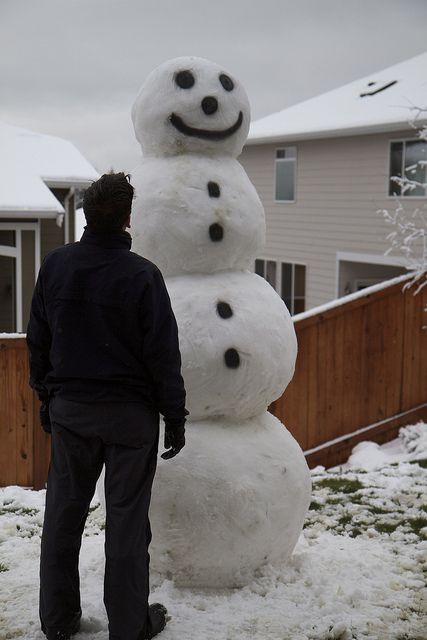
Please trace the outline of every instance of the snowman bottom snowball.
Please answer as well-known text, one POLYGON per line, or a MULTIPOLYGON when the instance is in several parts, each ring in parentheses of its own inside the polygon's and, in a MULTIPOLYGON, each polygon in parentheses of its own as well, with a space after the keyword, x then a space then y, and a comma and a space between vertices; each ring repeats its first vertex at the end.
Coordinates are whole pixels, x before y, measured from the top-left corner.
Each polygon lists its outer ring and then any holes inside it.
MULTIPOLYGON (((150 548, 151 568, 162 577, 172 580, 180 587, 235 588, 247 585, 255 571, 265 564, 277 565, 289 559, 301 533, 311 496, 311 477, 301 448, 283 424, 270 413, 266 412, 258 416, 236 423, 217 420, 188 423, 186 447, 171 461, 165 461, 160 458, 153 486, 150 515, 153 537, 150 548)), ((103 505, 103 486, 98 484, 98 494, 103 505)))

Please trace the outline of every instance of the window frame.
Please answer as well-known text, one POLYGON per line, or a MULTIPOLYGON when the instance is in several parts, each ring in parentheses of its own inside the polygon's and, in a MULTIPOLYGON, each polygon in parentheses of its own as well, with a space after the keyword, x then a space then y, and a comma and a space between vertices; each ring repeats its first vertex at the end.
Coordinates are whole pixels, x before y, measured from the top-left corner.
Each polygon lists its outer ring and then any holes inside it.
POLYGON ((38 272, 40 268, 40 246, 41 242, 40 237, 40 226, 39 221, 27 223, 16 222, 6 222, 0 219, 0 230, 15 232, 15 239, 13 245, 0 245, 0 255, 14 259, 14 273, 15 287, 14 294, 15 298, 14 303, 14 312, 15 332, 20 333, 24 331, 22 315, 23 313, 23 301, 22 299, 23 291, 22 253, 22 231, 30 230, 34 232, 35 251, 34 264, 35 277, 37 278, 38 272))
MULTIPOLYGON (((279 296, 285 303, 291 315, 296 315, 295 308, 295 302, 298 300, 303 300, 304 306, 304 312, 307 308, 307 264, 302 262, 287 262, 280 260, 273 260, 269 258, 264 258, 260 257, 255 260, 254 267, 254 272, 264 278, 275 290, 279 296), (283 292, 282 281, 283 265, 291 265, 291 284, 290 309, 282 296, 283 292), (304 267, 304 296, 295 296, 295 267, 304 267), (272 262, 276 265, 275 270, 275 287, 267 278, 269 264, 271 269, 272 262), (263 263, 263 273, 259 273, 260 269, 257 269, 256 263, 263 263)), ((303 311, 298 311, 298 313, 302 313, 303 311)))
POLYGON ((296 202, 297 166, 297 145, 283 145, 285 146, 275 147, 274 177, 274 199, 275 203, 287 203, 291 204, 296 202), (292 188, 293 194, 293 199, 277 199, 278 185, 278 165, 283 163, 293 164, 293 184, 292 188), (293 150, 293 156, 286 157, 286 150, 293 150), (285 157, 281 158, 278 157, 278 152, 285 152, 285 157))
MULTIPOLYGON (((424 189, 424 195, 415 194, 410 190, 403 193, 401 188, 397 183, 392 181, 392 174, 395 175, 392 171, 391 163, 392 161, 392 144, 402 144, 402 155, 400 165, 400 171, 403 177, 405 170, 406 148, 407 143, 417 143, 415 142, 424 143, 427 147, 427 142, 418 138, 398 138, 389 140, 388 153, 387 185, 387 198, 398 198, 427 199, 427 185, 424 189), (393 185, 400 193, 390 193, 393 185)), ((425 179, 427 183, 427 164, 426 167, 426 174, 425 179)))

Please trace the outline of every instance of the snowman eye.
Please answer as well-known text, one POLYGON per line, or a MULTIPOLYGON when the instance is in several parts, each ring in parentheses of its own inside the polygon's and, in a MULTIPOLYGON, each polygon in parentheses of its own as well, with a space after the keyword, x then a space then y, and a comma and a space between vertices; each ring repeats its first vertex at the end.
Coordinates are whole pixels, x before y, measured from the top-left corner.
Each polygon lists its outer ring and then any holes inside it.
POLYGON ((189 70, 185 70, 177 73, 175 77, 175 81, 178 86, 183 89, 190 89, 194 85, 195 81, 193 74, 189 70))
POLYGON ((223 87, 226 91, 232 91, 234 87, 234 84, 230 77, 224 74, 219 75, 219 79, 223 87))

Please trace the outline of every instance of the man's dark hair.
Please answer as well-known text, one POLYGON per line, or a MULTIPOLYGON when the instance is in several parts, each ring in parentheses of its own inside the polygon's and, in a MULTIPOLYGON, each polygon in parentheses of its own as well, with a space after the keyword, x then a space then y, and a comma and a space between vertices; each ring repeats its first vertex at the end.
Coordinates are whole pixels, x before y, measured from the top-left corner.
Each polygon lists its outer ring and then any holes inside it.
POLYGON ((130 176, 121 173, 104 174, 86 190, 83 199, 83 207, 88 229, 97 232, 107 234, 117 234, 122 231, 131 212, 132 202, 134 195, 134 188, 129 181, 130 176))

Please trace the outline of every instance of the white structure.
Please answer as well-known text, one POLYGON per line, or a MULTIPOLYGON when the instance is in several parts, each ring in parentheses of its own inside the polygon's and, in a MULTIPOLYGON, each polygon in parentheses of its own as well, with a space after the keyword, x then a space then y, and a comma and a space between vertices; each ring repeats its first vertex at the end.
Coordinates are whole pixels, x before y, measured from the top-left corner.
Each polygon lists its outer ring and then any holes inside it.
POLYGON ((249 271, 264 242, 265 226, 263 208, 253 187, 236 158, 245 142, 250 120, 249 102, 239 81, 213 62, 191 57, 168 61, 150 75, 137 97, 132 112, 136 135, 141 144, 143 158, 131 176, 137 192, 131 220, 134 249, 159 265, 165 276, 179 328, 184 377, 190 414, 187 426, 187 445, 173 461, 160 460, 154 484, 150 516, 153 530, 152 567, 182 585, 242 586, 256 568, 289 557, 300 534, 310 498, 310 476, 302 451, 285 427, 266 410, 269 404, 282 394, 293 375, 297 346, 292 320, 282 300, 263 279, 249 271))
POLYGON ((50 249, 74 240, 75 191, 86 187, 100 176, 70 142, 63 139, 0 123, 0 332, 20 332, 26 329, 31 299, 36 277, 42 258, 50 249))
MULTIPOLYGON (((405 261, 400 257, 383 255, 390 245, 386 237, 392 230, 376 212, 380 209, 395 210, 395 194, 400 195, 399 189, 390 177, 410 175, 411 167, 427 158, 427 143, 419 140, 410 121, 414 119, 417 125, 427 124, 427 112, 419 114, 419 109, 427 108, 427 53, 412 59, 254 122, 240 160, 260 195, 266 213, 267 231, 266 243, 256 262, 256 271, 267 278, 286 302, 292 313, 298 313, 369 285, 405 273, 405 261)), ((403 203, 409 212, 426 203, 427 189, 419 188, 402 196, 403 203)), ((417 177, 421 182, 426 181, 424 168, 417 177)))

